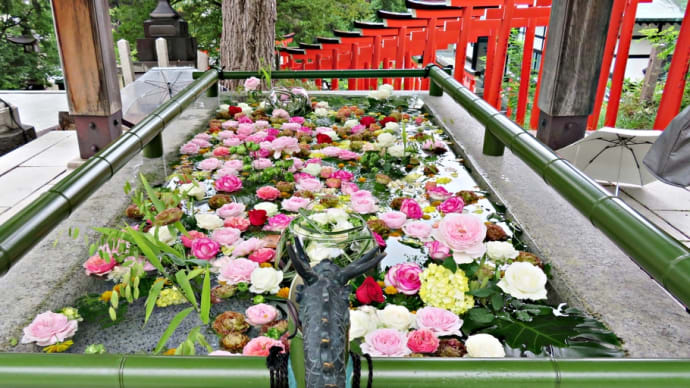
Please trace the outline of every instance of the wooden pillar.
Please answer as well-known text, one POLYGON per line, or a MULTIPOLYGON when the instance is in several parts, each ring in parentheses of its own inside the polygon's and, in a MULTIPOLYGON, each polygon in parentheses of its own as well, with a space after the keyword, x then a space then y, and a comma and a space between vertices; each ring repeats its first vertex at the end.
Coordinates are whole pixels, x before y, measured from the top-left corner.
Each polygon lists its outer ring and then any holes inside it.
POLYGON ((553 2, 549 26, 549 36, 545 53, 541 87, 538 103, 540 113, 537 137, 553 149, 562 148, 584 137, 588 115, 592 113, 602 61, 613 0, 562 0, 553 2))
POLYGON ((122 107, 120 95, 108 3, 106 0, 52 0, 52 6, 56 32, 66 84, 70 113, 75 119, 81 158, 88 158, 104 148, 121 134, 122 107))

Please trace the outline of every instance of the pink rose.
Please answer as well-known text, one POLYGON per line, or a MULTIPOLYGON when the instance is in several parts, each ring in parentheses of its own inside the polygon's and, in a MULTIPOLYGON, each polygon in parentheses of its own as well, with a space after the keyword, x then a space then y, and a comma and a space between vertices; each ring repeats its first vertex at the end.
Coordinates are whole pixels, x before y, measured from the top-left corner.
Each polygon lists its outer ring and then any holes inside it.
POLYGON ((326 180, 326 186, 330 188, 339 188, 341 185, 341 180, 336 178, 330 178, 326 180))
POLYGON ((282 109, 274 109, 272 113, 272 118, 286 119, 286 120, 290 118, 289 114, 286 110, 282 109))
POLYGON ((341 150, 341 152, 339 152, 338 157, 342 160, 350 160, 357 159, 361 156, 357 153, 349 150, 341 150))
POLYGON ((293 218, 284 214, 278 214, 268 219, 268 224, 262 229, 266 231, 270 231, 279 232, 285 230, 289 225, 293 218))
POLYGON ((250 221, 246 218, 242 217, 229 217, 225 219, 224 224, 225 227, 230 227, 235 228, 243 232, 247 230, 248 229, 250 225, 250 221))
POLYGON ((451 197, 453 195, 441 186, 435 186, 433 187, 428 189, 427 192, 428 195, 431 200, 445 200, 451 197))
POLYGON ((464 201, 459 197, 454 196, 444 201, 444 202, 437 206, 437 210, 441 212, 446 214, 453 213, 462 213, 464 206, 464 201))
POLYGON ((180 153, 183 154, 190 155, 194 155, 198 153, 200 149, 200 147, 196 144, 191 142, 187 142, 189 143, 186 143, 180 147, 180 153))
POLYGON ((300 116, 292 116, 289 121, 292 123, 297 123, 301 125, 302 124, 305 122, 305 118, 300 116))
POLYGON ((203 233, 198 231, 193 230, 189 231, 188 232, 189 237, 188 237, 184 235, 181 236, 181 240, 183 244, 186 248, 191 248, 193 240, 198 238, 202 238, 207 236, 203 233))
POLYGON ((284 130, 296 131, 300 129, 301 128, 301 124, 299 123, 289 122, 281 125, 281 129, 284 130))
MULTIPOLYGON (((285 348, 282 342, 278 340, 273 339, 269 337, 261 336, 252 339, 246 344, 243 350, 243 356, 254 356, 267 357, 269 354, 271 348, 275 346, 279 347, 284 350, 280 353, 285 353, 285 348)), ((274 116, 276 111, 274 110, 274 116)))
POLYGON ((195 144, 200 148, 206 148, 211 146, 211 143, 206 140, 202 139, 195 138, 190 141, 191 143, 195 144))
POLYGON ((458 336, 462 336, 460 331, 463 321, 455 314, 445 309, 434 307, 425 307, 417 311, 416 320, 417 328, 430 330, 438 336, 449 336, 453 335, 458 336))
POLYGON ((410 350, 415 353, 432 353, 436 352, 440 343, 439 339, 436 337, 432 331, 423 329, 413 331, 408 334, 408 338, 407 345, 410 350))
POLYGON ((233 128, 237 128, 238 124, 239 124, 238 121, 234 120, 228 120, 224 122, 221 125, 222 128, 228 130, 226 129, 233 128))
POLYGON ((295 212, 293 213, 299 212, 299 209, 305 208, 310 204, 311 200, 307 198, 299 197, 292 197, 282 201, 282 208, 290 212, 295 212))
POLYGON ((371 231, 373 237, 375 241, 379 247, 384 248, 386 247, 386 243, 382 236, 375 232, 371 231))
MULTIPOLYGON (((235 137, 235 133, 232 131, 226 130, 224 130, 218 133, 218 138, 222 140, 223 140, 235 137)), ((225 123, 221 124, 224 125, 225 123)))
POLYGON ((364 197, 359 199, 351 199, 350 204, 350 208, 354 211, 360 214, 367 214, 376 212, 377 208, 375 199, 371 197, 364 197))
POLYGON ((253 120, 250 118, 246 116, 243 116, 239 118, 239 123, 242 124, 244 123, 249 124, 253 124, 253 120))
POLYGON ((271 142, 271 147, 275 153, 279 153, 284 152, 290 154, 300 151, 299 144, 297 138, 284 136, 277 138, 271 142))
POLYGON ((422 210, 418 203, 413 199, 404 199, 400 207, 400 211, 406 214, 408 218, 413 219, 418 219, 422 218, 423 214, 422 210))
POLYGON ((229 149, 226 147, 218 147, 213 150, 213 155, 218 157, 222 157, 230 155, 229 154, 229 149))
POLYGON ((237 257, 246 256, 255 251, 259 249, 264 247, 266 243, 265 241, 254 237, 250 238, 250 239, 243 241, 236 245, 232 253, 232 257, 237 257))
POLYGON ((352 173, 345 170, 338 170, 333 173, 331 177, 333 178, 337 178, 343 181, 348 181, 348 182, 353 180, 354 176, 352 173))
POLYGON ((211 136, 209 134, 205 133, 200 133, 196 135, 195 134, 194 139, 200 139, 207 140, 207 141, 211 139, 211 136))
POLYGON ((236 176, 238 172, 237 170, 231 169, 224 167, 215 171, 215 179, 219 179, 225 176, 231 175, 236 176))
POLYGON ((275 187, 269 186, 266 186, 259 188, 256 193, 257 197, 264 200, 272 201, 276 199, 280 196, 281 192, 277 189, 275 187))
POLYGON ((407 216, 403 213, 399 211, 390 211, 380 215, 379 218, 385 223, 388 228, 395 229, 400 229, 403 225, 407 219, 407 216))
POLYGON ((117 265, 117 261, 111 255, 108 261, 102 258, 97 254, 87 259, 83 266, 85 270, 86 275, 93 275, 102 276, 107 274, 111 272, 113 268, 117 265))
POLYGON ((220 178, 215 181, 215 187, 218 191, 227 192, 234 192, 242 189, 242 183, 241 179, 235 176, 231 175, 227 175, 220 178))
POLYGON ((304 190, 313 192, 317 192, 321 190, 323 186, 321 182, 318 179, 314 178, 303 178, 305 179, 301 179, 297 185, 297 189, 300 190, 304 190))
POLYGON ((221 267, 218 277, 218 280, 233 285, 244 282, 245 283, 249 283, 251 278, 251 273, 258 267, 258 263, 244 258, 238 258, 240 259, 231 260, 221 267))
POLYGON ((202 260, 210 260, 214 258, 217 254, 220 248, 219 244, 215 241, 205 237, 194 239, 192 242, 191 250, 193 255, 202 260))
POLYGON ((224 246, 230 246, 236 242, 239 239, 242 232, 238 229, 232 228, 222 227, 224 228, 219 228, 215 230, 212 234, 211 239, 224 246))
POLYGON ((361 348, 362 352, 376 357, 402 357, 411 353, 407 346, 407 335, 404 333, 394 329, 384 329, 375 330, 365 336, 365 342, 361 344, 361 348))
POLYGON ((422 285, 419 276, 422 272, 420 266, 414 263, 401 263, 393 266, 389 269, 385 277, 385 284, 388 286, 393 286, 401 293, 408 295, 413 295, 417 293, 422 285))
POLYGON ((357 190, 357 191, 351 194, 351 199, 358 199, 369 198, 373 198, 373 194, 370 191, 366 190, 357 190))
POLYGON ((320 152, 328 157, 336 157, 339 155, 342 150, 341 148, 333 146, 329 146, 320 150, 320 152))
POLYGON ((262 303, 251 306, 245 310, 245 314, 247 318, 248 323, 254 326, 260 326, 269 323, 273 321, 277 318, 278 314, 278 310, 274 307, 268 304, 262 303))
POLYGON ((486 248, 483 242, 486 236, 487 228, 480 218, 473 215, 465 214, 451 213, 442 219, 438 227, 433 233, 435 239, 442 242, 452 250, 454 258, 458 264, 469 263, 475 258, 482 256, 485 252, 486 248))
POLYGON ((47 346, 52 345, 58 342, 62 342, 71 337, 76 333, 78 326, 77 320, 69 320, 65 315, 47 311, 36 316, 32 322, 22 330, 24 334, 21 342, 26 344, 33 342, 40 346, 47 346))
POLYGON ((334 172, 334 168, 329 166, 323 166, 320 172, 320 177, 326 179, 331 178, 331 176, 334 172))
POLYGON ((242 169, 243 168, 243 164, 242 160, 234 159, 225 162, 223 167, 225 168, 232 169, 238 171, 242 169))
POLYGON ((221 164, 221 162, 216 158, 207 158, 209 159, 205 159, 198 164, 198 168, 202 170, 209 171, 217 169, 221 164))
POLYGON ((429 252, 429 256, 433 259, 438 260, 442 260, 450 256, 450 249, 446 245, 439 241, 431 241, 425 243, 425 248, 426 246, 429 252))
POLYGON ((430 224, 420 221, 414 221, 406 224, 402 227, 403 232, 407 235, 411 237, 417 238, 421 240, 427 240, 431 234, 432 230, 432 226, 430 224))
POLYGON ((341 181, 341 191, 346 195, 351 195, 356 192, 359 191, 359 187, 354 183, 341 181))
POLYGON ((275 256, 275 250, 270 248, 260 248, 250 254, 248 258, 253 261, 260 263, 268 262, 272 260, 275 256))
POLYGON ((258 159, 257 159, 252 162, 252 166, 254 169, 261 170, 272 167, 273 166, 273 162, 269 159, 264 158, 260 158, 258 159))
POLYGON ((248 91, 252 91, 256 90, 259 86, 261 82, 258 78, 254 77, 249 77, 251 78, 246 79, 244 83, 244 88, 248 91))
POLYGON ((242 141, 239 137, 235 136, 231 137, 230 137, 223 140, 223 145, 229 147, 237 146, 241 144, 243 142, 242 141))
POLYGON ((264 120, 258 120, 254 123, 254 127, 258 130, 265 129, 269 128, 270 124, 268 121, 264 120))
POLYGON ((254 128, 253 124, 249 123, 240 123, 238 126, 236 133, 241 138, 245 138, 253 133, 254 133, 254 128))
POLYGON ((224 205, 216 210, 216 214, 220 217, 224 219, 231 217, 239 217, 244 215, 245 209, 245 205, 240 203, 233 202, 224 205))
POLYGON ((358 124, 360 125, 356 125, 351 128, 351 132, 352 134, 356 134, 365 130, 366 130, 366 127, 364 125, 358 124))

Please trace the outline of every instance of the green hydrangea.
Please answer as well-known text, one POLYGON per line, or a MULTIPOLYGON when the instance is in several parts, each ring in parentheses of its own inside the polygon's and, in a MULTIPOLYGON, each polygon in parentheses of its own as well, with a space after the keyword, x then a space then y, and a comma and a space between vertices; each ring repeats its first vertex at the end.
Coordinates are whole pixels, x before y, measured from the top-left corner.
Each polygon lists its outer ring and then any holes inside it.
POLYGON ((457 269, 455 273, 447 268, 437 264, 432 263, 420 274, 421 286, 419 294, 425 305, 446 309, 459 315, 463 314, 474 306, 474 297, 465 293, 469 291, 469 284, 468 279, 465 274, 461 269, 457 269))

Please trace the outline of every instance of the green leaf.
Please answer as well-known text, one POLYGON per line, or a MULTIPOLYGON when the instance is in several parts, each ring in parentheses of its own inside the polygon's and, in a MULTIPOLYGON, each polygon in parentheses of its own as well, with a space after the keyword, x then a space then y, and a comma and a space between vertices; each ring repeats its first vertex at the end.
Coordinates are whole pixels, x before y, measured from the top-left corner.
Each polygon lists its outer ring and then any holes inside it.
POLYGON ((156 193, 150 185, 144 175, 140 173, 140 179, 149 198, 158 212, 161 212, 166 209, 164 204, 158 197, 156 193))
POLYGON ((454 274, 457 270, 457 264, 453 258, 454 257, 449 257, 442 263, 443 267, 447 268, 453 272, 454 274))
POLYGON ((204 277, 203 282, 201 298, 201 307, 200 318, 204 324, 209 324, 209 317, 211 301, 210 276, 209 270, 210 269, 206 268, 204 277))
POLYGON ((497 293, 497 289, 490 287, 485 287, 487 288, 482 288, 474 290, 468 292, 469 294, 477 297, 484 298, 497 293))
POLYGON ((158 297, 161 291, 165 284, 165 280, 159 280, 154 283, 150 289, 148 296, 145 303, 145 319, 144 324, 145 326, 155 306, 158 297))
POLYGON ((190 271, 187 277, 190 281, 195 278, 201 274, 205 272, 205 267, 201 267, 203 268, 195 268, 194 270, 190 271))
POLYGON ((157 252, 154 252, 153 247, 152 247, 148 238, 145 234, 135 230, 128 226, 127 231, 141 251, 142 251, 152 265, 162 274, 167 274, 161 263, 157 255, 157 252))
POLYGON ((175 275, 178 284, 189 301, 193 304, 195 309, 198 310, 199 308, 197 301, 196 296, 186 275, 185 270, 179 270, 175 275))
POLYGON ((132 188, 130 183, 131 182, 127 181, 124 186, 123 189, 125 194, 128 195, 131 191, 132 188))
POLYGON ((492 322, 495 318, 494 314, 489 310, 485 308, 480 308, 476 307, 468 311, 468 317, 472 320, 479 323, 488 323, 492 322))
POLYGON ((154 354, 159 354, 163 347, 179 325, 186 317, 190 313, 194 310, 192 306, 181 311, 173 318, 158 342, 154 350, 154 354))
POLYGON ((505 301, 503 295, 499 293, 495 294, 491 297, 491 304, 494 311, 498 311, 502 309, 504 306, 505 301))

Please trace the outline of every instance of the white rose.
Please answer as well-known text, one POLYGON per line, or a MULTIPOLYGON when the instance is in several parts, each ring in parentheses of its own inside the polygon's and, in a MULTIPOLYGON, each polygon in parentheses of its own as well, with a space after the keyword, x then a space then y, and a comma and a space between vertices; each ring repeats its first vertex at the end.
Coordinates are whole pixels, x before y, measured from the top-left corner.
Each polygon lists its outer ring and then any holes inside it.
POLYGON ((250 277, 251 285, 249 289, 252 293, 260 294, 266 292, 273 294, 275 294, 279 291, 281 283, 283 279, 283 272, 270 267, 262 268, 264 267, 261 267, 254 269, 250 277))
POLYGON ((394 88, 391 84, 383 84, 378 88, 381 90, 385 90, 391 93, 393 92, 394 88))
POLYGON ((519 253, 514 247, 511 243, 503 241, 491 241, 486 244, 487 251, 487 255, 491 258, 495 260, 513 259, 517 257, 519 253))
POLYGON ((331 140, 335 141, 339 139, 339 137, 335 131, 329 130, 331 131, 325 131, 321 132, 321 133, 330 137, 331 139, 331 140))
POLYGON ((153 236, 157 235, 159 241, 168 245, 172 245, 176 240, 177 236, 170 233, 169 228, 166 226, 162 227, 155 227, 150 229, 148 233, 153 236))
POLYGON ((230 105, 228 104, 220 104, 217 111, 220 112, 225 112, 227 113, 229 109, 230 105))
POLYGON ((348 213, 343 209, 339 208, 330 208, 326 211, 327 219, 328 217, 328 222, 334 223, 338 223, 342 221, 348 221, 349 217, 348 213))
POLYGON ((224 226, 224 221, 214 213, 202 213, 200 214, 196 214, 195 217, 197 225, 201 228, 209 230, 214 230, 220 228, 224 226))
POLYGON ((336 258, 343 253, 341 249, 333 247, 313 241, 311 241, 307 246, 305 252, 310 259, 310 265, 313 266, 326 259, 331 259, 336 258))
POLYGON ((256 204, 254 207, 255 210, 265 210, 267 214, 268 217, 272 217, 278 213, 278 207, 276 204, 269 202, 263 202, 256 204))
POLYGON ((482 333, 469 336, 465 343, 468 357, 480 358, 493 357, 505 357, 505 351, 502 345, 498 339, 491 335, 482 333))
POLYGON ((392 134, 388 133, 381 133, 381 134, 377 136, 377 142, 379 146, 384 148, 393 145, 396 139, 392 134))
POLYGON ((179 186, 180 193, 191 196, 198 200, 202 200, 204 198, 206 190, 202 185, 197 182, 185 184, 179 186))
POLYGON ((378 320, 375 315, 365 311, 357 309, 350 311, 350 319, 349 340, 351 341, 357 338, 364 337, 371 332, 377 329, 378 320))
POLYGON ((266 107, 266 103, 265 101, 261 101, 259 104, 258 108, 262 110, 264 110, 266 107))
POLYGON ((400 127, 398 123, 396 122, 392 122, 392 121, 386 123, 384 129, 388 130, 397 131, 398 131, 400 127))
POLYGON ((349 119, 351 120, 347 120, 344 124, 344 127, 349 128, 351 128, 357 125, 359 125, 359 121, 355 119, 349 119))
POLYGON ((318 117, 327 117, 328 115, 328 109, 324 108, 317 107, 314 111, 315 115, 318 117))
POLYGON ((538 267, 526 262, 514 262, 506 269, 504 277, 497 284, 503 291, 518 299, 542 300, 547 298, 547 292, 545 287, 547 279, 543 271, 538 267))
POLYGON ((415 315, 411 314, 407 308, 403 306, 391 304, 389 304, 382 310, 377 310, 377 316, 382 325, 387 328, 392 328, 401 331, 406 331, 414 325, 415 321, 415 315))
POLYGON ((316 107, 318 108, 327 109, 329 108, 329 103, 326 101, 320 101, 316 103, 316 107))
POLYGON ((238 106, 239 107, 242 109, 242 113, 248 116, 249 116, 252 114, 253 110, 253 108, 246 103, 239 103, 238 106))
POLYGON ((308 163, 306 167, 302 169, 302 172, 304 172, 316 177, 317 176, 319 176, 322 166, 316 163, 308 163))
POLYGON ((392 156, 398 158, 400 158, 404 156, 404 146, 400 144, 399 145, 395 145, 390 147, 387 149, 387 153, 392 156))

